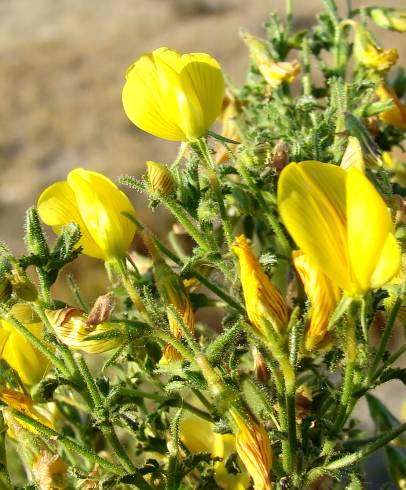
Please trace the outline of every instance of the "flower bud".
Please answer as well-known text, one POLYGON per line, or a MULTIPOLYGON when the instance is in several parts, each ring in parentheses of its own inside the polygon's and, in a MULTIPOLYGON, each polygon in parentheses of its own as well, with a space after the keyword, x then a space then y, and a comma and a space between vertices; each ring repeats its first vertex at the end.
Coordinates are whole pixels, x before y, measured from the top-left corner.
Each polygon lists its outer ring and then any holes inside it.
POLYGON ((65 344, 74 350, 81 350, 88 353, 100 353, 108 351, 117 347, 121 344, 123 339, 119 332, 117 324, 105 322, 94 326, 89 326, 87 322, 88 318, 83 311, 75 308, 64 308, 57 310, 47 310, 46 315, 58 338, 65 344))
POLYGON ((249 52, 251 58, 266 81, 272 89, 274 89, 284 82, 291 83, 300 71, 300 64, 295 60, 291 62, 277 62, 273 60, 264 41, 244 31, 241 36, 248 48, 249 52))
POLYGON ((229 412, 237 427, 236 440, 236 447, 238 455, 245 466, 253 481, 255 490, 270 490, 272 487, 269 473, 272 466, 272 450, 268 435, 264 427, 256 422, 251 416, 246 417, 242 417, 237 410, 233 408, 229 412))
POLYGON ((159 193, 165 196, 169 196, 174 194, 175 186, 174 180, 172 175, 169 169, 163 164, 157 162, 151 161, 146 162, 147 167, 147 171, 149 187, 152 193, 159 193))
POLYGON ((390 69, 396 62, 398 58, 398 51, 394 48, 387 51, 383 50, 376 42, 364 26, 357 24, 355 29, 354 52, 356 58, 359 63, 369 68, 374 69, 379 72, 384 72, 390 69))
POLYGON ((38 295, 37 289, 32 281, 28 277, 26 274, 14 269, 9 275, 9 279, 12 286, 13 290, 17 297, 25 301, 35 301, 38 295))
POLYGON ((292 252, 294 265, 303 283, 305 291, 309 298, 311 303, 310 322, 305 335, 305 343, 306 349, 310 351, 316 349, 325 349, 331 346, 331 337, 327 329, 332 314, 337 306, 340 296, 339 290, 329 278, 301 251, 292 252))
POLYGON ((284 335, 288 321, 288 313, 286 304, 280 293, 272 283, 269 278, 262 269, 258 260, 253 254, 244 235, 240 235, 236 240, 232 249, 239 259, 240 267, 240 275, 247 313, 250 321, 260 335, 267 338, 268 323, 272 326, 276 333, 280 335, 284 335))
MULTIPOLYGON (((240 141, 240 133, 237 121, 238 117, 241 113, 241 109, 240 105, 231 92, 227 91, 223 104, 222 111, 219 118, 222 124, 222 128, 221 135, 226 138, 236 141, 240 141)), ((216 147, 215 160, 217 164, 223 163, 229 159, 229 151, 236 149, 238 145, 230 143, 226 147, 222 142, 217 142, 216 147)))
MULTIPOLYGON (((154 275, 160 296, 166 304, 174 306, 186 325, 192 333, 194 332, 195 318, 190 300, 187 294, 181 278, 175 274, 172 270, 160 257, 156 257, 154 263, 154 275)), ((167 345, 164 350, 160 363, 165 364, 174 361, 182 359, 181 354, 171 345, 167 345)), ((174 316, 169 311, 168 315, 169 327, 172 334, 178 339, 182 339, 182 330, 174 316)))
POLYGON ((399 32, 406 32, 406 10, 397 10, 393 8, 379 7, 373 7, 368 9, 368 13, 371 18, 379 27, 399 32))

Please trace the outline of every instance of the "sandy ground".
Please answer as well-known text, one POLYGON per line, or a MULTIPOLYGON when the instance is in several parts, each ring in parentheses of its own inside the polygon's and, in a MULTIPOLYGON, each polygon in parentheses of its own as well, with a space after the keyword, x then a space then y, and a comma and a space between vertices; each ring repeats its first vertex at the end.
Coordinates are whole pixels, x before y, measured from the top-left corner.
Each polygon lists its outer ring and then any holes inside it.
MULTIPOLYGON (((24 210, 35 202, 41 190, 53 181, 63 179, 71 168, 80 166, 100 171, 112 178, 124 173, 137 174, 143 171, 145 160, 171 161, 177 149, 176 144, 164 142, 137 130, 126 118, 121 103, 121 91, 126 67, 143 52, 165 45, 184 51, 206 51, 218 58, 230 78, 238 83, 242 81, 248 63, 246 49, 239 39, 238 31, 241 26, 258 35, 269 10, 284 11, 282 0, 83 0, 0 0, 0 238, 21 252, 24 210)), ((294 4, 297 12, 296 26, 301 28, 310 25, 316 12, 323 8, 320 0, 295 0, 294 4)), ((379 31, 379 38, 385 47, 397 46, 405 66, 405 36, 379 31)), ((383 395, 397 413, 404 397, 398 394, 405 390, 394 382, 384 388, 383 395)), ((139 195, 133 195, 139 213, 146 217, 157 232, 166 218, 162 212, 152 217, 139 195)), ((379 3, 400 7, 405 6, 405 0, 353 2, 354 6, 379 3)), ((93 285, 103 276, 104 272, 97 268, 83 280, 93 285)), ((340 7, 345 8, 346 1, 339 0, 340 7)))

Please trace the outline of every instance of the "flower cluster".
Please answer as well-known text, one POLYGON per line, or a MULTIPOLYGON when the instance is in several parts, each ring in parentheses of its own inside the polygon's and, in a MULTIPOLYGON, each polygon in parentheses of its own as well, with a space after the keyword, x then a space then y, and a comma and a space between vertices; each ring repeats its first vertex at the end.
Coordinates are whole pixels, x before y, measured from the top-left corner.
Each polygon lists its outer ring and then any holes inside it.
POLYGON ((146 194, 151 208, 165 207, 176 221, 166 237, 154 235, 125 193, 105 175, 81 167, 70 171, 65 181, 53 183, 40 194, 36 205, 26 212, 26 253, 19 257, 0 242, 0 481, 6 489, 28 484, 41 488, 120 488, 125 484, 143 489, 288 489, 335 488, 334 479, 344 488, 362 488, 362 459, 385 446, 392 478, 401 489, 406 467, 405 456, 390 444, 403 440, 406 427, 369 391, 395 378, 405 382, 406 370, 392 367, 405 351, 404 344, 388 354, 388 340, 405 319, 406 169, 391 150, 403 143, 406 129, 406 78, 402 71, 392 80, 389 74, 398 57, 396 49, 383 50, 368 29, 368 19, 384 29, 406 32, 405 13, 382 6, 348 11, 348 18, 341 18, 334 0, 330 0, 313 31, 293 33, 290 1, 285 23, 276 14, 269 17, 266 40, 243 32, 251 64, 244 87, 226 86, 220 62, 205 53, 182 54, 166 46, 141 56, 128 69, 122 95, 124 110, 133 125, 157 137, 181 143, 174 163, 147 161, 143 178, 122 177, 119 182, 146 194), (66 277, 72 294, 66 303, 58 298, 65 267, 83 254, 103 262, 109 289, 100 297, 84 294, 73 276, 66 277), (364 395, 379 434, 367 439, 351 416, 355 405, 364 395), (13 476, 4 447, 6 438, 12 455, 17 449, 24 471, 13 476), (58 235, 52 246, 47 238, 41 221, 58 235), (312 81, 314 71, 319 69, 322 87, 312 81), (326 51, 335 54, 329 66, 323 56, 326 51))

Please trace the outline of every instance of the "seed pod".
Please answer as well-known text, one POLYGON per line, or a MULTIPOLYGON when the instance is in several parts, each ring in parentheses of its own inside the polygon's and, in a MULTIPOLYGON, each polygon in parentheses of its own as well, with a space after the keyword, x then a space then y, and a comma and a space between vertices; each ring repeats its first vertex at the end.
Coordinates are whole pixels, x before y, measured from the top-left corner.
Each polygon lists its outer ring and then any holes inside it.
POLYGON ((175 185, 173 177, 169 169, 164 165, 160 163, 152 161, 146 161, 149 187, 152 193, 159 193, 165 196, 168 196, 173 194, 175 190, 175 185))

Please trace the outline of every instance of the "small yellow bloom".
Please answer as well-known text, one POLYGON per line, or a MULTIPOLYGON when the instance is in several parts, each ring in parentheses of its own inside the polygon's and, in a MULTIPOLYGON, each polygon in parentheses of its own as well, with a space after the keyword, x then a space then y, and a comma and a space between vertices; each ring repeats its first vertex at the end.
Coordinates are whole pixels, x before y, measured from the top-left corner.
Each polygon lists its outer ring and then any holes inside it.
MULTIPOLYGON (((172 305, 177 311, 190 331, 194 333, 195 317, 190 300, 182 281, 161 258, 156 257, 154 263, 154 274, 159 294, 167 306, 172 305)), ((167 345, 164 350, 160 363, 163 364, 182 359, 181 354, 171 345, 167 345)), ((175 317, 169 311, 168 316, 169 328, 173 335, 178 339, 182 339, 182 331, 175 317)))
POLYGON ((326 348, 331 342, 331 338, 327 330, 327 328, 330 318, 338 303, 340 296, 339 290, 329 278, 316 266, 311 261, 302 251, 295 251, 293 254, 293 261, 296 269, 303 283, 305 291, 311 303, 310 323, 306 333, 306 338, 305 343, 306 349, 310 351, 316 348, 326 348))
POLYGON ((282 296, 262 269, 258 260, 254 255, 251 250, 244 235, 240 235, 236 240, 232 248, 234 252, 239 258, 241 282, 244 295, 247 313, 251 323, 263 337, 267 337, 267 327, 266 322, 268 322, 273 326, 277 333, 283 335, 285 331, 288 321, 288 313, 286 304, 282 296))
POLYGON ((394 48, 386 51, 381 48, 372 37, 370 33, 366 30, 364 26, 357 24, 355 29, 354 52, 356 58, 359 63, 369 68, 374 69, 379 72, 384 72, 390 69, 396 62, 398 58, 398 51, 394 48))
POLYGON ((358 139, 355 137, 350 136, 348 139, 348 143, 341 162, 340 167, 348 171, 351 168, 355 168, 364 173, 365 169, 365 162, 363 154, 361 145, 358 139))
MULTIPOLYGON (((50 428, 53 428, 52 423, 35 408, 33 400, 27 395, 21 392, 2 387, 0 390, 0 399, 5 405, 22 413, 50 428)), ((20 420, 14 419, 10 413, 8 417, 13 418, 14 423, 10 424, 8 434, 15 439, 17 435, 14 429, 18 430, 18 426, 20 426, 28 431, 36 434, 36 430, 30 425, 20 420)))
POLYGON ((305 253, 315 266, 319 268, 341 289, 349 295, 362 295, 368 290, 378 288, 391 280, 399 271, 401 260, 400 248, 394 234, 394 228, 388 208, 382 198, 366 176, 354 167, 347 171, 337 166, 314 161, 291 163, 281 173, 278 186, 278 202, 279 212, 286 227, 300 249, 305 253))
POLYGON ((178 141, 195 140, 205 135, 217 117, 220 111, 224 93, 224 80, 222 71, 218 62, 208 54, 198 53, 182 54, 170 48, 163 47, 142 56, 134 63, 128 69, 122 95, 124 109, 129 119, 137 126, 148 133, 167 140, 178 141))
POLYGON ((152 193, 160 192, 162 194, 166 196, 172 195, 174 193, 175 185, 173 177, 169 169, 163 164, 157 162, 151 161, 146 161, 147 169, 147 173, 149 186, 152 193))
POLYGON ((272 89, 276 88, 284 82, 291 83, 300 72, 300 64, 295 60, 291 62, 277 62, 273 60, 264 41, 248 33, 242 33, 242 37, 249 50, 250 56, 257 67, 261 74, 272 89))
POLYGON ((374 8, 368 9, 368 13, 373 20, 379 27, 399 32, 406 32, 406 10, 397 10, 393 8, 377 7, 372 7, 374 8))
POLYGON ((83 311, 75 308, 63 308, 58 310, 47 310, 46 315, 49 321, 60 341, 67 345, 74 350, 80 350, 89 353, 102 353, 118 347, 122 342, 122 338, 113 334, 111 338, 107 335, 117 329, 118 325, 113 323, 105 322, 96 325, 89 326, 87 322, 87 316, 83 311), (87 339, 87 337, 95 336, 103 334, 103 338, 87 339))
POLYGON ((237 426, 238 430, 236 436, 236 443, 237 453, 253 480, 255 490, 268 490, 272 488, 269 474, 272 467, 272 450, 268 435, 263 426, 259 424, 251 417, 243 419, 239 413, 235 409, 231 409, 230 414, 237 426))
POLYGON ((214 457, 222 458, 222 461, 216 462, 214 466, 216 483, 224 490, 245 490, 249 483, 249 478, 245 471, 237 474, 232 474, 228 472, 224 464, 227 458, 236 451, 236 443, 234 435, 230 434, 221 434, 214 432, 214 425, 208 421, 194 415, 188 414, 181 420, 181 425, 180 436, 183 443, 191 453, 208 452, 214 457))
POLYGON ((379 114, 379 118, 386 123, 396 127, 406 132, 406 107, 400 100, 397 96, 395 92, 389 87, 382 83, 377 90, 377 94, 380 100, 380 101, 384 102, 390 100, 392 100, 395 106, 379 114))
POLYGON ((71 223, 78 223, 82 235, 79 243, 83 248, 83 253, 89 256, 106 260, 123 257, 126 253, 132 241, 135 231, 135 225, 123 212, 135 216, 135 209, 125 194, 111 181, 101 173, 78 168, 69 173, 66 181, 55 183, 43 191, 38 201, 38 211, 43 221, 52 227, 57 234, 64 225, 71 223))
MULTIPOLYGON (((5 320, 0 318, 0 358, 4 359, 19 375, 24 385, 30 386, 36 384, 43 378, 49 367, 49 362, 44 355, 34 348, 27 338, 17 331, 14 326, 5 320)), ((10 313, 18 320, 34 335, 38 338, 42 338, 42 325, 29 306, 25 304, 15 304, 10 313)))

